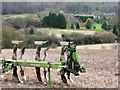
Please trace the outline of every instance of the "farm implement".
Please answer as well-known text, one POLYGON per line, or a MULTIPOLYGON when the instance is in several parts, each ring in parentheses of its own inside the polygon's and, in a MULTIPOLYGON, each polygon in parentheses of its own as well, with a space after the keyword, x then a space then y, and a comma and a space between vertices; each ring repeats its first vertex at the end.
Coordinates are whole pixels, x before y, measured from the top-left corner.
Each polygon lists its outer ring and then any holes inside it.
POLYGON ((0 68, 0 73, 4 73, 10 71, 8 70, 13 70, 13 80, 17 80, 19 82, 23 83, 25 80, 24 70, 23 67, 34 67, 36 70, 37 77, 38 81, 42 82, 42 80, 40 72, 40 68, 42 68, 45 70, 43 71, 45 79, 47 75, 48 83, 50 86, 51 84, 51 68, 54 69, 59 69, 60 74, 61 76, 61 80, 65 83, 67 83, 67 80, 65 76, 65 74, 66 72, 69 80, 70 80, 70 73, 75 74, 73 75, 78 76, 80 72, 83 73, 86 71, 83 64, 79 64, 78 56, 76 46, 77 45, 73 42, 63 42, 59 43, 62 45, 61 52, 61 54, 59 62, 48 62, 46 59, 47 55, 47 51, 51 48, 49 47, 47 47, 44 51, 44 56, 43 61, 40 57, 40 54, 42 46, 42 45, 46 43, 48 41, 35 41, 35 43, 37 47, 35 58, 34 60, 22 60, 22 58, 25 52, 25 48, 24 46, 21 50, 21 54, 18 60, 17 54, 17 50, 20 43, 22 43, 22 41, 12 41, 13 45, 14 45, 13 50, 13 52, 12 59, 8 59, 2 58, 0 59, 0 63, 2 66, 1 70, 0 68), (17 67, 20 67, 20 76, 18 75, 18 71, 17 67), (67 55, 67 59, 65 59, 65 52, 67 55))

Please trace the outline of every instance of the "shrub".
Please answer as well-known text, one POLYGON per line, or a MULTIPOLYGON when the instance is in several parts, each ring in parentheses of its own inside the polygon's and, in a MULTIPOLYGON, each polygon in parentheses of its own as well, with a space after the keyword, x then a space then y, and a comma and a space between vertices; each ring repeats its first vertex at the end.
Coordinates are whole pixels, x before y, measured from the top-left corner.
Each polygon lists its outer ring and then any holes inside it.
POLYGON ((98 36, 94 35, 92 37, 92 41, 93 43, 91 44, 100 44, 101 42, 100 38, 98 36))
POLYGON ((111 43, 115 42, 115 40, 116 36, 111 32, 109 32, 103 31, 105 32, 97 32, 95 35, 100 38, 102 44, 103 43, 111 43))
POLYGON ((84 39, 85 35, 83 34, 76 33, 73 33, 69 34, 62 34, 62 37, 64 41, 75 41, 77 45, 78 45, 84 44, 84 39))
POLYGON ((38 27, 42 27, 42 23, 40 19, 41 18, 30 17, 32 16, 28 16, 24 18, 26 23, 27 23, 27 27, 31 26, 38 27))
POLYGON ((6 20, 7 22, 11 24, 14 28, 19 29, 28 27, 32 25, 32 26, 37 27, 41 27, 41 22, 39 18, 35 18, 31 17, 33 18, 29 17, 18 17, 14 18, 10 18, 6 20))
POLYGON ((13 18, 7 19, 7 23, 8 21, 13 27, 17 29, 26 28, 27 26, 27 24, 24 18, 23 18, 17 17, 19 18, 13 18))
POLYGON ((27 37, 26 35, 28 44, 27 46, 30 47, 34 47, 35 45, 34 46, 34 41, 48 41, 48 43, 43 46, 46 46, 51 45, 53 42, 56 46, 59 45, 60 41, 58 37, 57 39, 57 36, 52 34, 50 36, 47 32, 37 31, 36 30, 35 34, 27 34, 27 37))
POLYGON ((84 43, 87 44, 93 44, 92 40, 92 36, 90 35, 86 35, 84 39, 84 43))
POLYGON ((14 30, 16 29, 6 23, 3 23, 2 34, 2 44, 3 48, 12 48, 13 45, 12 45, 11 41, 14 40, 19 40, 26 41, 25 36, 24 34, 16 30, 14 30))
POLYGON ((64 34, 62 34, 62 40, 65 41, 74 41, 78 44, 76 45, 87 44, 94 44, 107 43, 113 43, 115 40, 116 36, 110 32, 98 32, 93 35, 86 35, 78 33, 64 34))

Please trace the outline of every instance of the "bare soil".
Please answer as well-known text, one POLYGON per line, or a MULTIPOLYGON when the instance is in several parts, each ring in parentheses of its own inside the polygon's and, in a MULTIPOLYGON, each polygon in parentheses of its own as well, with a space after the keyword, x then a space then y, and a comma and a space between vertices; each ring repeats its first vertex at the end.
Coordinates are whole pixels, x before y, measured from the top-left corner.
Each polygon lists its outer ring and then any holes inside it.
MULTIPOLYGON (((118 86, 118 51, 116 50, 111 50, 113 49, 108 50, 104 49, 94 50, 84 49, 80 49, 78 50, 79 54, 79 57, 80 63, 85 65, 86 71, 87 69, 86 73, 82 73, 78 76, 75 76, 71 74, 71 78, 72 78, 75 84, 69 82, 70 86, 67 86, 61 81, 60 76, 57 70, 55 69, 51 69, 51 82, 52 82, 50 87, 55 88, 117 88, 118 86)), ((11 70, 5 74, 5 76, 4 80, 0 81, 0 87, 3 88, 47 88, 50 86, 42 84, 36 82, 37 80, 35 72, 35 68, 25 67, 25 74, 27 78, 27 80, 24 84, 18 83, 13 82, 11 78, 12 76, 12 70, 11 70)), ((52 62, 59 62, 60 53, 60 49, 50 49, 48 52, 48 57, 45 59, 52 62)), ((23 55, 23 59, 34 60, 35 54, 35 49, 27 49, 24 56, 23 55)), ((2 56, 6 58, 11 58, 12 54, 12 49, 3 49, 2 52, 2 56)), ((41 73, 43 78, 43 70, 41 67, 41 73)), ((41 58, 43 58, 43 53, 40 54, 42 54, 41 58)))

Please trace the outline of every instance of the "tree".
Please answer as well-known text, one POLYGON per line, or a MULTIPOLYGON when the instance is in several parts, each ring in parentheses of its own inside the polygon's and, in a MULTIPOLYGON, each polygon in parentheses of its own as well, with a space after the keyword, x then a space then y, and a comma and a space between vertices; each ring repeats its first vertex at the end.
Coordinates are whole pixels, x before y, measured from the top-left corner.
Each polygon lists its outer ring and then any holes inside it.
POLYGON ((89 17, 86 21, 86 27, 87 29, 91 29, 92 25, 92 22, 90 18, 89 17))
POLYGON ((65 29, 67 25, 67 23, 64 15, 60 13, 57 15, 55 13, 51 13, 50 11, 49 15, 44 17, 42 21, 43 26, 45 27, 49 27, 60 28, 65 29))
POLYGON ((34 27, 32 26, 30 26, 29 34, 34 34, 34 27))
POLYGON ((107 25, 107 30, 110 30, 111 29, 111 25, 107 25))
POLYGON ((71 25, 71 29, 74 29, 74 25, 72 23, 71 25))
POLYGON ((76 25, 76 29, 80 29, 80 26, 78 22, 76 25))
POLYGON ((115 25, 114 24, 113 30, 113 34, 118 35, 118 32, 115 25))
POLYGON ((67 23, 64 15, 60 13, 59 13, 57 17, 57 21, 56 21, 58 25, 59 28, 65 29, 67 25, 67 23))
POLYGON ((107 24, 108 26, 107 22, 103 22, 102 26, 101 27, 102 29, 107 30, 107 24))

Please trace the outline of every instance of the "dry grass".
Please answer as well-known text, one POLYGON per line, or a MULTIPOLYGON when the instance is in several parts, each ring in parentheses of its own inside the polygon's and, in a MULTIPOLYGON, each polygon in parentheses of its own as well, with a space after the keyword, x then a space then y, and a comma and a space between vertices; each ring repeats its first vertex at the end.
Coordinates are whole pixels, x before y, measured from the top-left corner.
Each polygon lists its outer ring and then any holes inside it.
POLYGON ((83 45, 76 47, 79 49, 118 49, 118 44, 116 43, 112 43, 110 44, 101 44, 89 45, 83 45))
POLYGON ((95 33, 97 31, 84 30, 78 30, 64 29, 60 29, 46 28, 37 28, 37 32, 38 31, 46 32, 50 34, 54 34, 60 36, 64 33, 70 34, 73 33, 81 33, 86 35, 90 35, 95 33))

